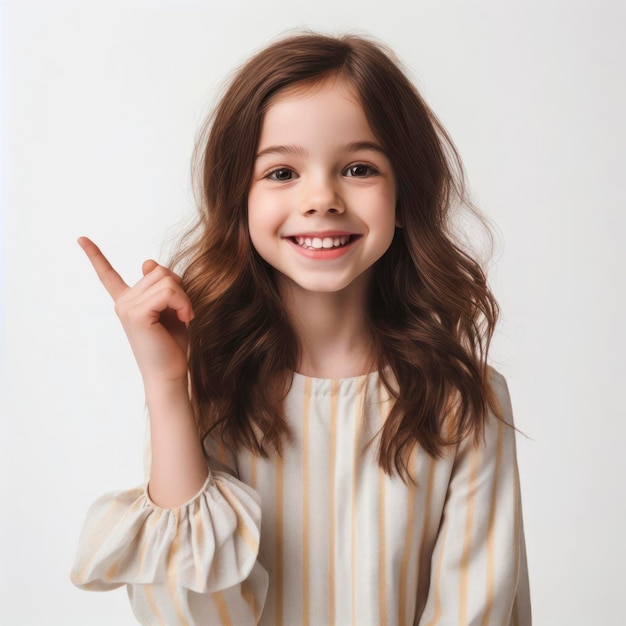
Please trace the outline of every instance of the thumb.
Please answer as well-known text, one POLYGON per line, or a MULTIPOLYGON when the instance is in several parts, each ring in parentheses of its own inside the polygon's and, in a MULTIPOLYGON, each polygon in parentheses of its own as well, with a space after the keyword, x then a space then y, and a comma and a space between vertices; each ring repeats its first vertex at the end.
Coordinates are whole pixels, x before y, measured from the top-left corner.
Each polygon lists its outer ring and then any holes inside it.
POLYGON ((144 276, 145 276, 151 272, 157 267, 158 267, 158 263, 151 259, 147 259, 142 265, 142 272, 144 276))

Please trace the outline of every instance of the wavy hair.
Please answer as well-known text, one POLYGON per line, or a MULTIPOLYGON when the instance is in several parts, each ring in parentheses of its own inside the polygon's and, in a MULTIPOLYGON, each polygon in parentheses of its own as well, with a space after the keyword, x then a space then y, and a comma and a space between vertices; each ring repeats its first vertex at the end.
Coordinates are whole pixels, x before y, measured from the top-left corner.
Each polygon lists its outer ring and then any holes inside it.
POLYGON ((450 225, 451 210, 459 205, 474 210, 467 197, 461 162, 449 136, 405 74, 392 52, 373 40, 354 35, 332 36, 306 32, 275 42, 253 56, 238 70, 206 125, 196 146, 195 162, 200 210, 198 220, 184 240, 174 262, 183 265, 183 285, 192 302, 196 316, 189 326, 189 364, 191 397, 201 437, 215 430, 226 445, 234 449, 244 447, 262 456, 281 451, 290 434, 282 406, 299 359, 299 344, 273 280, 272 268, 253 250, 247 227, 247 198, 263 116, 273 97, 286 87, 312 85, 335 77, 345 82, 358 97, 373 132, 382 145, 392 165, 397 183, 397 214, 401 227, 397 228, 390 248, 375 264, 366 311, 380 375, 395 401, 380 434, 378 460, 384 471, 408 479, 407 458, 416 443, 435 458, 467 436, 480 436, 489 409, 500 414, 488 382, 487 353, 499 310, 480 265, 454 240, 450 225))

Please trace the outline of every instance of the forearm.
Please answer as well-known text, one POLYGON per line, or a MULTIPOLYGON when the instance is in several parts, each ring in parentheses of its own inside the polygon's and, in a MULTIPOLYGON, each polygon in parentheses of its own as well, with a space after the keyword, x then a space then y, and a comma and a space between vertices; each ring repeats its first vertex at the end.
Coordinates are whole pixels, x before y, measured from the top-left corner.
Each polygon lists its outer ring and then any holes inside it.
POLYGON ((181 382, 146 386, 146 400, 150 418, 151 448, 152 456, 149 481, 149 494, 152 501, 158 506, 165 508, 174 508, 181 505, 193 497, 199 491, 206 480, 208 471, 189 398, 186 381, 181 382))

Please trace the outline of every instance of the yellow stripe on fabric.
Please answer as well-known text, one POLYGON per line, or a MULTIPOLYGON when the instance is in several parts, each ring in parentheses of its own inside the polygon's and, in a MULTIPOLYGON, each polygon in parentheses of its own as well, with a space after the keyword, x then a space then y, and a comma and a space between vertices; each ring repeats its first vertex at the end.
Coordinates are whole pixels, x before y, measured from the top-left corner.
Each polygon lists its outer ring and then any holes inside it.
MULTIPOLYGON (((115 530, 118 525, 112 524, 110 532, 103 534, 98 543, 96 548, 91 550, 91 556, 84 564, 79 573, 71 578, 72 582, 79 585, 84 584, 85 578, 89 570, 99 551, 107 540, 115 530)), ((107 528, 109 520, 113 515, 115 511, 119 508, 120 504, 118 500, 114 499, 102 517, 98 524, 98 528, 107 528)))
MULTIPOLYGON (((408 569, 413 546, 412 537, 413 539, 415 524, 416 486, 410 485, 408 489, 407 516, 405 532, 404 548, 400 571, 398 602, 399 625, 402 626, 409 623, 407 597, 408 569)), ((412 455, 413 476, 417 476, 418 446, 415 445, 412 455)))
POLYGON ((106 571, 104 577, 105 581, 111 582, 117 573, 119 569, 121 562, 117 559, 106 571))
POLYGON ((471 443, 470 458, 470 473, 468 490, 467 513, 464 535, 464 545, 459 567, 459 623, 463 624, 467 623, 467 611, 469 579, 469 567, 471 556, 472 540, 472 536, 474 524, 475 500, 475 496, 477 487, 477 478, 479 466, 478 451, 477 445, 471 443))
POLYGON ((180 550, 180 525, 181 509, 175 509, 173 512, 175 527, 175 536, 170 546, 166 562, 168 585, 168 591, 178 619, 177 623, 183 626, 187 626, 189 622, 187 620, 177 592, 177 588, 179 579, 179 561, 178 557, 180 550))
MULTIPOLYGON (((427 488, 425 496, 425 501, 423 513, 422 531, 418 548, 417 557, 418 575, 421 576, 423 572, 427 572, 427 567, 426 562, 430 560, 429 555, 423 551, 426 543, 428 535, 431 516, 431 504, 434 488, 436 460, 429 456, 429 466, 427 482, 427 488)), ((418 588, 422 587, 421 583, 418 579, 418 588)), ((430 562, 427 566, 430 567, 430 562)))
MULTIPOLYGON (((386 521, 385 517, 386 509, 386 475, 383 469, 379 467, 378 471, 379 479, 378 525, 379 529, 379 571, 378 575, 379 591, 380 623, 386 625, 388 621, 387 571, 386 546, 386 521)), ((384 425, 386 416, 381 409, 382 405, 381 385, 379 384, 377 388, 378 395, 377 404, 381 426, 384 425)))
POLYGON ((440 537, 438 541, 439 556, 436 567, 433 586, 434 590, 434 613, 432 619, 425 626, 436 626, 441 618, 442 612, 440 588, 441 588, 441 572, 444 558, 443 557, 448 526, 446 522, 440 532, 440 537))
POLYGON ((139 556, 136 570, 137 574, 136 573, 137 578, 140 578, 144 563, 147 553, 148 543, 147 539, 152 535, 151 529, 155 526, 162 516, 162 509, 155 509, 147 520, 142 535, 142 541, 138 553, 139 556))
POLYGON ((275 595, 275 622, 277 626, 281 626, 283 622, 283 542, 284 488, 284 458, 279 454, 276 461, 275 515, 276 524, 275 527, 275 565, 274 569, 275 595))
POLYGON ((217 488, 236 514, 237 518, 237 522, 236 531, 253 553, 258 553, 259 544, 254 532, 247 526, 242 514, 241 505, 223 481, 216 481, 215 484, 217 488))
POLYGON ((351 503, 351 590, 352 624, 356 626, 356 582, 357 578, 356 565, 356 538, 357 534, 356 523, 356 499, 358 468, 358 464, 361 450, 361 432, 365 407, 365 403, 367 390, 367 376, 364 376, 361 382, 359 393, 355 418, 353 452, 352 484, 351 503))
POLYGON ((232 626, 232 621, 228 609, 227 603, 224 597, 223 592, 214 592, 212 595, 212 599, 217 611, 220 621, 221 626, 232 626))
POLYGON ((503 437, 503 424, 498 420, 498 427, 495 466, 493 477, 493 481, 491 497, 487 535, 487 569, 486 590, 485 609, 482 620, 481 626, 488 626, 494 602, 495 592, 495 517, 497 506, 498 479, 502 457, 503 437))
POLYGON ((176 579, 171 579, 168 584, 168 590, 177 616, 177 620, 176 624, 182 626, 189 626, 189 622, 186 617, 184 611, 181 601, 180 594, 183 587, 179 587, 176 579))
POLYGON ((335 622, 335 480, 336 474, 337 432, 338 394, 339 382, 335 378, 331 382, 329 440, 330 454, 329 483, 329 492, 330 496, 329 501, 329 561, 328 572, 329 594, 329 626, 334 626, 335 622))
POLYGON ((304 387, 303 409, 302 424, 303 439, 302 464, 303 469, 302 486, 302 496, 303 500, 302 505, 302 626, 308 626, 310 618, 310 562, 309 509, 309 477, 310 451, 309 447, 310 443, 309 423, 312 379, 306 377, 304 387))
POLYGON ((164 620, 156 604, 152 591, 152 587, 149 585, 143 585, 142 587, 147 600, 149 606, 155 618, 157 619, 160 626, 165 624, 164 620))
POLYGON ((248 605, 250 609, 251 613, 255 618, 255 624, 257 620, 257 614, 254 593, 248 578, 241 583, 241 592, 244 599, 248 605))
POLYGON ((196 584, 198 589, 202 589, 206 583, 202 576, 203 567, 201 561, 201 555, 205 553, 204 549, 205 537, 204 526, 202 520, 202 509, 198 498, 194 503, 194 508, 192 516, 193 531, 195 532, 195 544, 193 548, 194 565, 196 570, 196 584))

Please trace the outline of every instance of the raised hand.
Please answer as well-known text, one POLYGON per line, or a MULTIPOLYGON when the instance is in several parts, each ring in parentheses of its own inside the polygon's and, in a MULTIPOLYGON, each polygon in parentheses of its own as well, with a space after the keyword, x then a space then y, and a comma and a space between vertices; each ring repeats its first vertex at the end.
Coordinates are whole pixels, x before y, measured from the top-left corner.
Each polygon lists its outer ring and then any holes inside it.
POLYGON ((125 283, 96 245, 86 237, 81 237, 77 241, 86 254, 105 288, 115 302, 115 310, 122 323, 142 375, 147 393, 149 388, 172 384, 187 383, 187 325, 194 317, 191 303, 181 286, 181 277, 152 260, 144 261, 142 268, 144 277, 131 287, 125 283))

